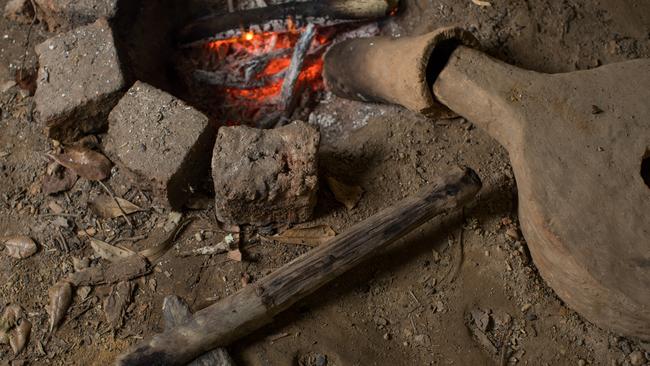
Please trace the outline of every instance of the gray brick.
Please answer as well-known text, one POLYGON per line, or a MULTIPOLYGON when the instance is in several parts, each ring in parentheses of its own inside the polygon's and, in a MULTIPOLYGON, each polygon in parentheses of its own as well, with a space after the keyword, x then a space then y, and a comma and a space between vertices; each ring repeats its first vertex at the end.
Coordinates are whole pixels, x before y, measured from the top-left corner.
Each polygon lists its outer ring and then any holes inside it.
POLYGON ((105 151, 118 165, 133 173, 138 182, 150 187, 167 201, 172 208, 180 210, 189 196, 209 174, 210 157, 216 133, 206 116, 175 97, 143 82, 136 82, 128 91, 109 115, 109 129, 105 144, 105 151))
POLYGON ((110 26, 104 18, 94 23, 54 37, 38 45, 35 50, 39 56, 39 71, 35 96, 36 110, 40 119, 45 125, 48 136, 55 139, 70 142, 85 134, 100 131, 106 127, 106 117, 123 93, 126 83, 121 67, 110 26))

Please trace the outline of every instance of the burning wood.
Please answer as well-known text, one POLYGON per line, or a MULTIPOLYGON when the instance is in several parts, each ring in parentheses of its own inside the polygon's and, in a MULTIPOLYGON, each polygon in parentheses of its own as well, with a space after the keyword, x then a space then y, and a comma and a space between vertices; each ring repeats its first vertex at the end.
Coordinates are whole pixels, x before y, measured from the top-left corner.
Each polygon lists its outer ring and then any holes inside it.
POLYGON ((268 32, 279 32, 284 26, 284 22, 289 16, 296 22, 298 27, 311 23, 321 26, 329 26, 346 22, 381 18, 396 12, 399 0, 314 0, 303 2, 292 2, 243 11, 209 15, 199 19, 188 25, 181 32, 180 37, 181 43, 187 44, 208 39, 218 40, 240 37, 246 33, 242 29, 257 33, 268 32))
POLYGON ((322 27, 312 24, 302 29, 295 28, 294 23, 286 20, 284 32, 243 33, 241 37, 208 42, 199 47, 185 48, 187 64, 181 67, 189 71, 189 83, 204 90, 210 100, 209 107, 212 114, 228 125, 245 124, 265 128, 276 126, 278 121, 290 119, 294 112, 302 110, 305 105, 311 101, 306 95, 317 94, 324 89, 322 76, 323 64, 323 55, 329 46, 342 38, 375 35, 378 29, 375 23, 365 25, 351 29, 351 26, 322 27))
POLYGON ((305 57, 315 36, 315 28, 313 24, 309 24, 305 29, 302 35, 296 44, 293 55, 291 60, 291 64, 286 73, 281 92, 281 100, 278 107, 283 110, 285 114, 285 117, 290 117, 293 111, 293 108, 297 92, 296 88, 298 87, 297 83, 305 61, 305 57))

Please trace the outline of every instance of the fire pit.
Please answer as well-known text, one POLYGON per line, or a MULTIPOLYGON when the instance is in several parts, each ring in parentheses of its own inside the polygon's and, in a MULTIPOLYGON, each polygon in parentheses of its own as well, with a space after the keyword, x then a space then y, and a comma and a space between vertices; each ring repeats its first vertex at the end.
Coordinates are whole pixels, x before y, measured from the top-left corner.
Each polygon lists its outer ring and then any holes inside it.
POLYGON ((379 28, 371 19, 393 13, 396 8, 391 2, 382 0, 366 2, 350 8, 350 2, 338 1, 290 3, 225 14, 220 17, 208 16, 191 23, 181 31, 181 45, 177 59, 178 70, 185 84, 205 111, 222 124, 229 125, 244 124, 265 129, 284 124, 292 119, 305 119, 314 101, 319 100, 324 88, 322 76, 324 54, 331 45, 351 37, 371 36, 377 34, 379 28))

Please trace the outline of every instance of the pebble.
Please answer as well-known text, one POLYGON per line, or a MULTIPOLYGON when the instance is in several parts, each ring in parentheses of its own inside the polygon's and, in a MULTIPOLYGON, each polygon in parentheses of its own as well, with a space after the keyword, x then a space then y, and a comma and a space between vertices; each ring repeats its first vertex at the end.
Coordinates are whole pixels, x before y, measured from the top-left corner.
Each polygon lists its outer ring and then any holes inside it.
POLYGON ((584 366, 586 365, 586 361, 583 359, 579 359, 577 365, 580 366, 584 366))
POLYGON ((518 240, 521 238, 517 229, 510 227, 512 228, 508 228, 505 233, 507 237, 512 239, 514 240, 518 240))
POLYGON ((374 321, 377 326, 385 326, 389 323, 388 322, 385 318, 381 317, 375 317, 374 321))
POLYGON ((646 360, 645 357, 642 352, 638 351, 633 351, 635 352, 630 353, 629 358, 630 358, 630 362, 632 366, 640 366, 644 364, 646 360))
POLYGON ((389 333, 385 333, 383 336, 383 339, 388 341, 389 340, 391 339, 391 335, 389 333))

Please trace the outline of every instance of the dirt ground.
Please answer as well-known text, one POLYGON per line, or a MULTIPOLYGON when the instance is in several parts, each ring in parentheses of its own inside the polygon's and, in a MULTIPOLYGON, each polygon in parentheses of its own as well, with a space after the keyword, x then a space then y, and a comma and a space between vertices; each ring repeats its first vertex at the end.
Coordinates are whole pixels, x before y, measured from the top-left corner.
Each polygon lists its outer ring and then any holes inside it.
MULTIPOLYGON (((355 103, 329 96, 321 102, 308 120, 321 128, 320 174, 363 187, 365 192, 356 209, 345 209, 323 183, 314 219, 307 225, 328 224, 339 232, 419 189, 435 176, 458 164, 474 167, 485 183, 478 199, 461 213, 432 221, 278 317, 273 324, 236 343, 229 350, 239 365, 480 365, 501 364, 558 365, 624 365, 649 363, 632 355, 643 355, 650 361, 650 345, 602 331, 565 306, 539 276, 517 229, 516 186, 505 149, 464 119, 433 121, 394 106, 355 103)), ((106 365, 136 341, 163 329, 160 310, 163 297, 174 293, 185 299, 195 311, 242 288, 242 277, 254 282, 310 248, 250 238, 241 244, 246 261, 232 262, 224 256, 180 257, 179 252, 220 241, 225 235, 215 227, 213 206, 185 213, 194 219, 152 274, 134 281, 136 289, 122 328, 114 331, 108 324, 101 306, 111 287, 101 286, 76 292, 74 302, 61 328, 53 334, 48 334, 47 289, 73 269, 73 259, 93 256, 88 240, 79 231, 94 229, 98 238, 139 248, 148 244, 136 238, 147 237, 151 243, 170 219, 170 211, 152 201, 150 195, 131 186, 118 169, 106 183, 120 196, 147 209, 131 216, 132 228, 122 218, 100 219, 89 208, 89 201, 104 191, 99 184, 80 179, 68 193, 45 197, 39 190, 53 145, 42 133, 42 126, 32 119, 33 99, 14 86, 0 93, 0 235, 24 234, 36 239, 41 249, 36 255, 20 261, 0 254, 0 310, 10 303, 24 307, 34 328, 25 351, 15 356, 8 346, 0 346, 0 366, 17 360, 36 365, 106 365), (63 214, 52 212, 59 206, 63 214)), ((480 7, 468 0, 405 0, 403 13, 382 24, 383 33, 402 36, 420 34, 445 25, 460 24, 475 32, 490 54, 524 68, 545 72, 566 72, 650 55, 650 2, 643 0, 532 0, 491 1, 492 7, 480 7)), ((33 46, 50 35, 38 24, 32 27, 27 57, 23 60, 29 28, 0 18, 0 85, 12 80, 18 67, 35 65, 33 46)))

